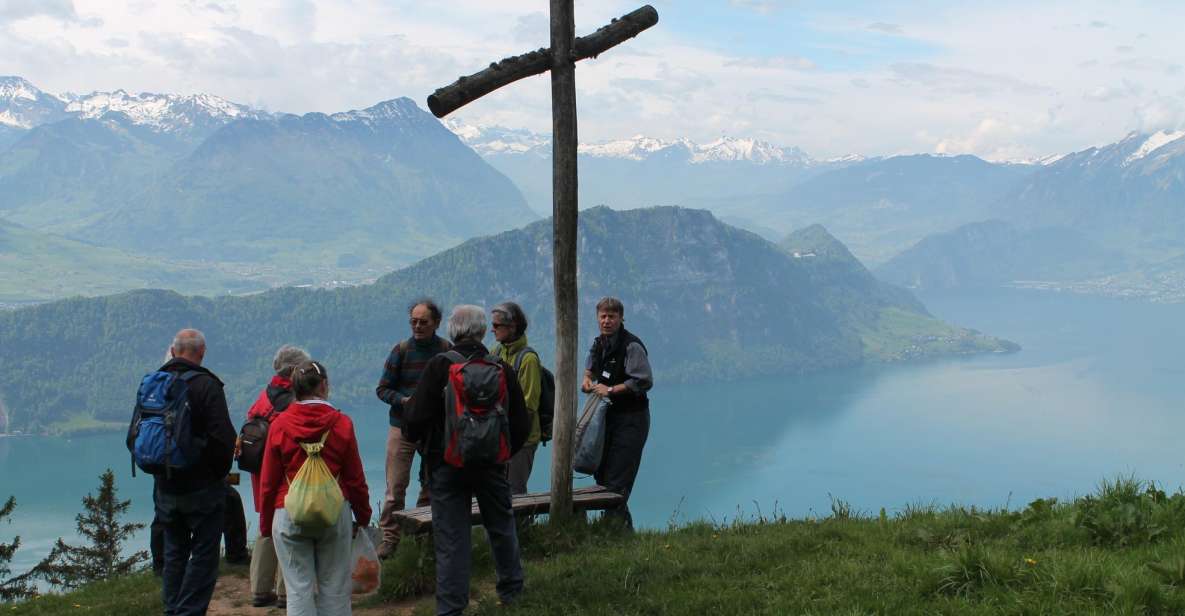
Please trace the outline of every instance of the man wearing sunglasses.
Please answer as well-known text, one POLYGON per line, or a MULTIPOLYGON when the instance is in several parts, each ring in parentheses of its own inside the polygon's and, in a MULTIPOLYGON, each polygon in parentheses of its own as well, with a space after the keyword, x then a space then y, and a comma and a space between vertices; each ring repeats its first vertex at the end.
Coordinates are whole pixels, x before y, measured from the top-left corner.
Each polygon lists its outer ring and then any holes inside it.
MULTIPOLYGON (((411 469, 416 451, 416 444, 404 431, 403 419, 405 410, 410 404, 424 367, 433 356, 451 349, 451 343, 435 334, 441 322, 441 310, 432 299, 422 298, 413 302, 408 309, 411 337, 397 343, 388 355, 376 392, 378 398, 390 406, 389 417, 390 425, 386 448, 386 491, 379 520, 383 538, 377 554, 384 559, 394 552, 400 540, 401 529, 393 514, 404 509, 406 491, 409 485, 411 469)), ((422 480, 416 507, 428 506, 430 497, 427 484, 422 480)))

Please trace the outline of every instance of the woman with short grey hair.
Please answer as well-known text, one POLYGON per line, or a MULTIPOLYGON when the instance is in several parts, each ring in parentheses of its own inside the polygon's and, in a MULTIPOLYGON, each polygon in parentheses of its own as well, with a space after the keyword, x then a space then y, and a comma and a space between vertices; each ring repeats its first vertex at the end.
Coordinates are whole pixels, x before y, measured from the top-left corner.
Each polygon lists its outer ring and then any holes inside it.
MULTIPOLYGON (((273 357, 272 365, 275 374, 247 412, 248 421, 258 417, 266 418, 270 422, 294 400, 291 378, 296 367, 310 361, 311 357, 305 349, 289 344, 284 344, 278 348, 273 357)), ((252 606, 259 607, 274 605, 283 608, 286 604, 285 587, 272 538, 260 536, 256 541, 251 557, 250 572, 250 584, 252 591, 252 606)), ((261 504, 261 485, 259 472, 251 472, 251 479, 255 510, 258 514, 261 504)))

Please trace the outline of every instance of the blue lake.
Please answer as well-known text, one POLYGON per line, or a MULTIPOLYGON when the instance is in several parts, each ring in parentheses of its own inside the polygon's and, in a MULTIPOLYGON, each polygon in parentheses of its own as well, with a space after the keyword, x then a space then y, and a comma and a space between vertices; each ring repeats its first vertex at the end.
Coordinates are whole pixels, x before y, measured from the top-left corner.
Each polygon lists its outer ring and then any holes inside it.
MULTIPOLYGON (((793 516, 829 514, 832 495, 873 514, 883 506, 890 513, 914 503, 1020 507, 1036 497, 1070 497, 1090 492, 1102 478, 1131 473, 1173 489, 1185 484, 1185 364, 1185 307, 1021 291, 975 295, 922 297, 935 316, 1021 343, 1025 350, 1015 354, 864 368, 811 376, 678 386, 661 383, 661 365, 655 365, 658 385, 653 394, 651 435, 631 505, 637 521, 648 528, 699 518, 721 521, 777 511, 793 516)), ((19 504, 11 525, 0 525, 0 539, 23 538, 12 569, 22 571, 45 554, 56 537, 72 538, 81 497, 96 488, 101 471, 115 469, 121 497, 133 499, 132 518, 147 522, 151 519, 151 480, 143 475, 133 479, 121 434, 72 439, 0 438, 0 498, 15 494, 19 504)), ((374 501, 381 495, 386 409, 376 406, 345 410, 355 417, 374 501)), ((549 449, 540 449, 531 489, 547 490, 549 449)), ((252 529, 249 489, 243 486, 252 529)), ((146 531, 135 542, 146 546, 146 531)))

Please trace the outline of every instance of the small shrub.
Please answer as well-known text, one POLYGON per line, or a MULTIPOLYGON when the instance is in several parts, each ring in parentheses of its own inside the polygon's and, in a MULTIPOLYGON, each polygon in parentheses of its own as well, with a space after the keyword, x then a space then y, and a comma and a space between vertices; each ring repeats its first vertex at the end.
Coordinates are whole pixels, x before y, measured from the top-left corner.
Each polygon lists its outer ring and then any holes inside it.
POLYGON ((430 533, 422 536, 414 536, 404 535, 394 553, 383 563, 381 584, 379 595, 384 601, 394 601, 435 592, 435 553, 430 533))
POLYGON ((949 561, 935 570, 936 578, 931 582, 930 592, 934 594, 967 597, 988 588, 1014 586, 1021 580, 1021 574, 1014 562, 994 554, 978 544, 972 544, 954 552, 949 561))
POLYGON ((1157 520, 1162 514, 1159 510, 1169 507, 1176 508, 1169 498, 1153 484, 1147 484, 1132 477, 1120 477, 1112 481, 1104 480, 1096 495, 1089 495, 1077 500, 1073 524, 1087 531, 1093 544, 1103 546, 1124 547, 1148 544, 1156 541, 1166 534, 1168 528, 1157 520))

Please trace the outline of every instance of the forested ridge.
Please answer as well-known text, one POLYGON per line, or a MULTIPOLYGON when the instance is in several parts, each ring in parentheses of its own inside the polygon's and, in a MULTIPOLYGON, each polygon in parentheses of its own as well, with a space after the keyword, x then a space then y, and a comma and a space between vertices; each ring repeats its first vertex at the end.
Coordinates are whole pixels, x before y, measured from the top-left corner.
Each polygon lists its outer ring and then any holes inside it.
MULTIPOLYGON (((104 422, 126 422, 139 377, 160 364, 173 334, 181 327, 199 327, 209 339, 206 364, 225 381, 233 414, 241 414, 270 373, 272 352, 282 343, 301 344, 330 367, 335 399, 345 404, 370 402, 385 357, 394 342, 408 335, 406 305, 421 294, 436 298, 445 309, 458 303, 490 304, 509 299, 522 303, 532 323, 528 336, 547 361, 553 347, 553 316, 550 220, 471 241, 384 276, 373 284, 333 290, 285 288, 250 296, 186 297, 170 291, 148 290, 97 298, 70 299, 0 314, 0 340, 5 366, 0 372, 0 395, 9 410, 12 430, 45 431, 82 418, 104 422)), ((667 207, 619 212, 600 207, 582 213, 580 234, 581 348, 591 341, 593 305, 601 295, 618 295, 626 303, 626 325, 646 340, 659 381, 722 380, 748 375, 803 372, 852 365, 868 359, 893 359, 929 354, 1006 349, 1003 342, 934 321, 909 293, 877 282, 845 251, 801 259, 753 234, 723 224, 706 211, 667 207), (868 344, 870 334, 892 337, 883 315, 907 315, 912 329, 899 352, 868 344), (843 265, 833 271, 823 267, 828 258, 843 265)), ((823 231, 815 241, 840 244, 823 231)))

